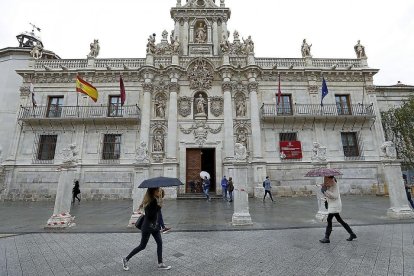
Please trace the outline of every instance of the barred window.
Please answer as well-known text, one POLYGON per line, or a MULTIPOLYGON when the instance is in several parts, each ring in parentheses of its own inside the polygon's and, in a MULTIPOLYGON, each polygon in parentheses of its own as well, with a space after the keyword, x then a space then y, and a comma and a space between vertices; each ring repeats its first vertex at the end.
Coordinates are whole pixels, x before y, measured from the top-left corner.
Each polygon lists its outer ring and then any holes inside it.
POLYGON ((53 117, 51 118, 61 117, 61 116, 63 101, 64 98, 61 96, 57 97, 49 97, 47 113, 47 117, 53 117))
POLYGON ((39 160, 53 160, 55 156, 55 152, 57 139, 57 135, 41 135, 39 141, 37 156, 38 161, 39 160))
POLYGON ((102 158, 104 160, 115 160, 120 159, 121 149, 121 135, 115 134, 105 134, 104 137, 103 149, 102 158))
POLYGON ((345 157, 357 157, 360 155, 358 147, 357 135, 356 132, 342 132, 341 135, 342 142, 343 146, 343 149, 345 157))
POLYGON ((109 99, 109 104, 108 117, 121 117, 122 115, 121 97, 119 96, 110 96, 109 99))
POLYGON ((279 136, 279 141, 297 141, 297 133, 280 133, 279 136))

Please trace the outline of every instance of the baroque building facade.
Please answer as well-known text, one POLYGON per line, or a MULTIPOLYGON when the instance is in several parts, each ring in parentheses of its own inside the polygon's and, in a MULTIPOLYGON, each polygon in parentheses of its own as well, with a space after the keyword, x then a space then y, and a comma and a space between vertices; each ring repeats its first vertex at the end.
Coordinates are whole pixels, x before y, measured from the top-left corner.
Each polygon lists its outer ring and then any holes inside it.
POLYGON ((54 198, 59 176, 58 166, 65 158, 65 151, 69 145, 76 149, 78 163, 76 170, 84 198, 99 199, 131 198, 134 189, 144 178, 160 176, 176 177, 186 184, 182 187, 167 189, 167 196, 173 198, 187 193, 200 192, 199 184, 192 190, 188 182, 198 180, 200 171, 210 172, 213 192, 221 194, 220 180, 223 175, 232 176, 235 162, 244 161, 247 165, 248 194, 262 197, 262 180, 269 175, 277 194, 282 196, 314 194, 315 179, 304 178, 307 171, 317 166, 328 166, 341 169, 343 173, 341 189, 343 193, 362 194, 376 193, 383 184, 380 147, 385 142, 380 115, 381 103, 372 80, 378 69, 369 68, 364 48, 358 41, 355 59, 312 58, 310 46, 303 40, 301 58, 261 58, 255 56, 252 36, 243 37, 234 29, 231 35, 226 25, 232 14, 224 1, 202 0, 190 0, 183 4, 178 0, 176 6, 171 9, 171 16, 175 24, 172 32, 162 31, 161 41, 157 43, 155 33, 148 37, 146 58, 99 59, 99 41, 91 43, 91 51, 86 59, 65 59, 34 56, 25 68, 17 70, 22 79, 20 90, 20 104, 14 138, 3 158, 4 176, 3 199, 35 199, 54 198), (75 92, 75 80, 78 75, 92 84, 100 91, 97 104, 75 92), (126 102, 122 107, 119 84, 121 74, 125 84, 126 102), (321 106, 322 77, 327 81, 329 91, 321 106), (33 106, 30 90, 32 82, 36 96, 37 106, 33 106))

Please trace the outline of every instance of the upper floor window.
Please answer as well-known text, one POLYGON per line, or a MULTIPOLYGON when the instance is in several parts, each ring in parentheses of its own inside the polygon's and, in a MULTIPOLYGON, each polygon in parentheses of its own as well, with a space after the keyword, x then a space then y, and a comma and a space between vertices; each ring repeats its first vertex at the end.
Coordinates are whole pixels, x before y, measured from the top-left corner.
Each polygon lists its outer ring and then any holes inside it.
POLYGON ((291 99, 291 95, 282 95, 280 101, 279 105, 277 107, 277 114, 280 115, 292 115, 292 108, 291 99))
POLYGON ((37 159, 40 160, 53 160, 55 156, 55 152, 57 139, 57 135, 40 135, 39 144, 38 143, 37 159))
POLYGON ((121 135, 115 134, 106 134, 105 133, 104 138, 102 157, 103 160, 115 160, 120 159, 121 149, 121 135))
POLYGON ((62 108, 63 102, 63 96, 60 96, 56 97, 49 97, 47 111, 47 117, 61 117, 62 108))
POLYGON ((297 141, 297 133, 280 133, 279 136, 279 141, 297 141))
POLYGON ((341 135, 342 142, 343 148, 344 153, 345 157, 357 157, 360 155, 359 152, 357 137, 357 136, 356 132, 342 132, 341 135))
POLYGON ((350 100, 350 96, 348 95, 335 95, 336 104, 338 115, 351 115, 350 100))
POLYGON ((122 115, 121 97, 119 96, 110 96, 109 99, 109 104, 108 117, 121 117, 122 115))

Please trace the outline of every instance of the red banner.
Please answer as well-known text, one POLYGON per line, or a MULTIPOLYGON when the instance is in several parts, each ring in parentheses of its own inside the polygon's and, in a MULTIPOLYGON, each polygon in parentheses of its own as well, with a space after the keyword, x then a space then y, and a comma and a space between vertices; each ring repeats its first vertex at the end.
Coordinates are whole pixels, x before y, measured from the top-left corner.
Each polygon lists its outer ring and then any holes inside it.
POLYGON ((280 141, 280 154, 283 160, 284 159, 302 159, 302 153, 301 142, 299 141, 280 141))

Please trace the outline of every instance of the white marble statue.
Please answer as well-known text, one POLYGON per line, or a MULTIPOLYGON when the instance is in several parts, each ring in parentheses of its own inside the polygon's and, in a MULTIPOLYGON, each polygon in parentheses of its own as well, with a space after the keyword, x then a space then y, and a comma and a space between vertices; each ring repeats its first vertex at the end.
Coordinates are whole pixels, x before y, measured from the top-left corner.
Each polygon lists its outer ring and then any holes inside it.
POLYGON ((205 114, 205 108, 206 102, 202 95, 200 94, 199 93, 199 98, 196 99, 196 104, 197 114, 205 114))
POLYGON ((237 136, 237 143, 238 143, 242 144, 247 150, 247 136, 245 130, 241 129, 237 136))
POLYGON ((175 34, 173 29, 171 32, 170 39, 171 47, 171 51, 173 54, 177 54, 179 53, 179 49, 180 45, 179 38, 174 36, 175 34))
POLYGON ((201 22, 200 21, 198 28, 196 29, 195 36, 195 42, 198 43, 205 43, 207 39, 207 30, 205 25, 201 22))
POLYGON ((383 143, 380 148, 381 152, 381 156, 386 159, 395 160, 397 157, 397 155, 395 147, 393 142, 391 141, 387 141, 383 143))
POLYGON ((90 44, 90 51, 88 55, 88 57, 91 57, 96 58, 99 54, 100 48, 98 39, 95 39, 93 43, 90 44))
POLYGON ((244 101, 243 100, 239 100, 236 104, 236 116, 238 117, 242 117, 246 116, 246 106, 244 101))
POLYGON ((39 59, 41 58, 43 53, 43 49, 40 43, 36 43, 36 44, 32 49, 30 53, 33 58, 35 59, 39 59))
POLYGON ((244 45, 244 50, 246 54, 249 54, 254 53, 254 42, 252 40, 250 34, 246 40, 243 39, 244 45))
POLYGON ((367 57, 365 53, 365 48, 364 46, 360 44, 360 40, 358 40, 356 46, 355 44, 354 49, 358 59, 365 58, 367 57))
POLYGON ((155 109, 156 117, 163 118, 165 117, 165 109, 166 105, 164 101, 160 100, 159 100, 155 102, 155 109))
POLYGON ((164 151, 164 147, 163 136, 161 135, 155 135, 153 141, 153 152, 162 152, 164 151))
POLYGON ((155 41, 156 41, 155 39, 156 35, 154 32, 153 34, 149 36, 147 44, 147 53, 151 54, 155 54, 156 48, 155 41))
POLYGON ((223 54, 224 53, 228 53, 231 45, 230 44, 229 40, 228 42, 228 37, 224 34, 223 33, 223 38, 220 44, 220 48, 223 54))
POLYGON ((312 43, 310 46, 306 41, 306 39, 303 39, 303 42, 301 47, 302 57, 311 57, 311 49, 312 43))
POLYGON ((235 159, 239 161, 243 161, 246 160, 247 156, 247 152, 246 148, 243 144, 239 143, 236 143, 235 146, 235 159))

